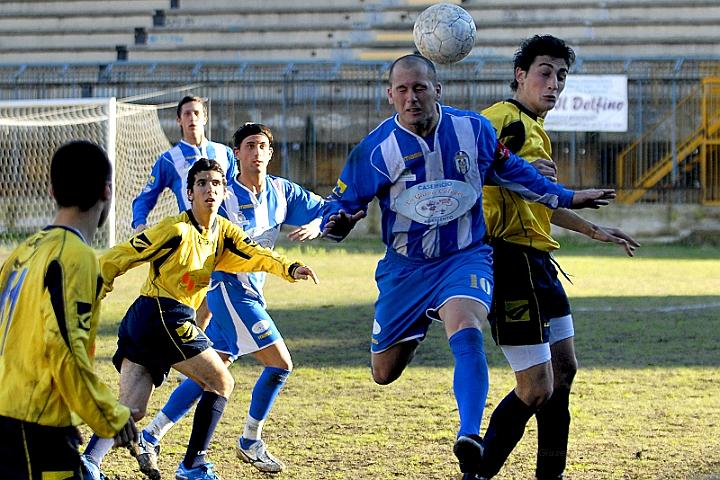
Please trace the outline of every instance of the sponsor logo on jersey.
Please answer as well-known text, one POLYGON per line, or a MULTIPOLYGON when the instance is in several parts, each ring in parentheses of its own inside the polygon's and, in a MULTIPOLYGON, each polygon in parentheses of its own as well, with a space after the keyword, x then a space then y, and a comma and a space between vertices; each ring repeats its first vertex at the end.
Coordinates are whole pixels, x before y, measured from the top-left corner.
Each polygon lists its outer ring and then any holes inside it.
MULTIPOLYGON (((270 327, 270 322, 266 320, 261 320, 257 322, 251 327, 252 332, 257 335, 262 334, 262 333, 267 331, 270 327)), ((265 337, 261 337, 259 338, 263 338, 265 337)))
POLYGON ((405 190, 397 197, 394 207, 395 211, 413 221, 427 225, 441 225, 446 224, 460 217, 470 210, 477 201, 478 194, 470 184, 456 180, 440 180, 421 183, 405 190))
POLYGON ((506 301, 505 306, 506 322, 523 322, 530 321, 530 312, 528 300, 514 300, 512 301, 506 301))
POLYGON ((407 162, 408 161, 424 156, 422 152, 417 152, 403 157, 403 160, 407 162))
POLYGON ((469 155, 465 152, 461 150, 456 153, 454 157, 455 165, 457 170, 460 174, 465 175, 469 170, 469 155))
POLYGON ((176 328, 176 332, 178 336, 182 343, 187 343, 195 339, 199 334, 199 330, 196 325, 188 321, 186 321, 180 326, 176 328))

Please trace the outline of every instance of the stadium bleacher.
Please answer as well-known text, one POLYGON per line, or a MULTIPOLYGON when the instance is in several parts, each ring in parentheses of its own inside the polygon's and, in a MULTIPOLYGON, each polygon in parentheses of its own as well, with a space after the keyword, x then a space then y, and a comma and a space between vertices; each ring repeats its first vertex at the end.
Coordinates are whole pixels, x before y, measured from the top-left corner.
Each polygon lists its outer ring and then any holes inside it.
MULTIPOLYGON (((321 0, 257 2, 222 0, 210 2, 190 2, 178 0, 70 1, 32 1, 4 2, 0 11, 0 63, 74 61, 182 61, 190 57, 213 61, 226 61, 389 60, 413 50, 412 25, 417 14, 433 2, 414 0, 321 0)), ((479 32, 473 57, 497 56, 506 57, 512 54, 519 40, 535 33, 549 33, 565 38, 581 56, 720 55, 720 4, 715 0, 606 0, 535 1, 531 8, 522 0, 468 0, 460 3, 474 16, 479 32)))

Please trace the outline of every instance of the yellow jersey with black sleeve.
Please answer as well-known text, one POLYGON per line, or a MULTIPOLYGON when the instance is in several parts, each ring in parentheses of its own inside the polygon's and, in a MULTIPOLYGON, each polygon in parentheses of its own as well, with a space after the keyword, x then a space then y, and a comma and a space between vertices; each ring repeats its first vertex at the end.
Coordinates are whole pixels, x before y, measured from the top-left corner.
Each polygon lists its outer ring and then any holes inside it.
POLYGON ((29 238, 13 251, 0 269, 0 386, 0 415, 46 426, 66 427, 86 422, 100 437, 113 437, 128 422, 130 410, 119 403, 110 389, 98 378, 93 369, 96 332, 99 320, 98 290, 101 286, 95 253, 84 241, 80 233, 68 227, 50 226, 29 238))
MULTIPOLYGON (((559 243, 551 237, 551 224, 552 210, 538 203, 526 201, 517 194, 501 187, 485 185, 483 189, 483 207, 488 236, 511 243, 529 247, 542 251, 549 252, 559 248, 559 243)), ((544 119, 536 115, 512 98, 495 104, 480 112, 494 125, 498 138, 509 150, 530 162, 540 159, 552 159, 552 144, 544 128, 544 119)))
POLYGON ((291 282, 295 281, 290 273, 290 265, 302 263, 291 261, 276 252, 260 246, 250 239, 243 230, 223 217, 217 216, 210 228, 200 226, 189 210, 178 215, 166 218, 154 226, 135 235, 127 242, 115 246, 100 258, 101 275, 105 285, 103 293, 111 290, 114 279, 134 267, 146 262, 150 264, 148 277, 140 293, 145 296, 171 298, 194 309, 198 308, 203 300, 209 286, 211 273, 215 270, 238 272, 265 271, 279 276, 291 282))

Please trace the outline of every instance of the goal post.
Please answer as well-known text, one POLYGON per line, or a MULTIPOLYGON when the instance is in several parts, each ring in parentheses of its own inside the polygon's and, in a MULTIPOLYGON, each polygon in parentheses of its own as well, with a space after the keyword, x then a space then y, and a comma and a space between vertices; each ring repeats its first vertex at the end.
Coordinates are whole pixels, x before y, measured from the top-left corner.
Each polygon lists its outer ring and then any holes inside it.
MULTIPOLYGON (((155 159, 171 145, 163 131, 158 114, 158 107, 118 101, 114 98, 92 98, 88 99, 68 99, 0 101, 0 243, 9 245, 14 244, 51 222, 55 212, 55 204, 49 193, 49 168, 52 155, 59 146, 71 140, 88 140, 101 146, 106 152, 113 166, 113 200, 108 222, 96 234, 93 244, 98 247, 109 247, 128 238, 132 233, 132 201, 145 185, 155 159)), ((160 198, 149 219, 149 223, 176 212, 178 207, 171 193, 167 190, 160 198)))

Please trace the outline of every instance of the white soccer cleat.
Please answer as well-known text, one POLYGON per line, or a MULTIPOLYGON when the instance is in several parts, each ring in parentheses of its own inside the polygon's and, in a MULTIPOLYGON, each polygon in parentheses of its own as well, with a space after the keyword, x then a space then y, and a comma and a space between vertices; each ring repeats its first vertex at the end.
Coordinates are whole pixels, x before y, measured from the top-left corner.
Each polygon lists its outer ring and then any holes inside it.
POLYGON ((268 452, 265 443, 261 440, 256 441, 248 449, 243 449, 239 438, 236 447, 237 456, 244 462, 250 464, 260 471, 270 473, 277 473, 281 472, 286 468, 283 463, 268 452))
POLYGON ((154 446, 145 441, 141 432, 139 438, 136 458, 141 472, 147 476, 151 480, 161 480, 161 474, 158 465, 158 456, 159 446, 154 446))

